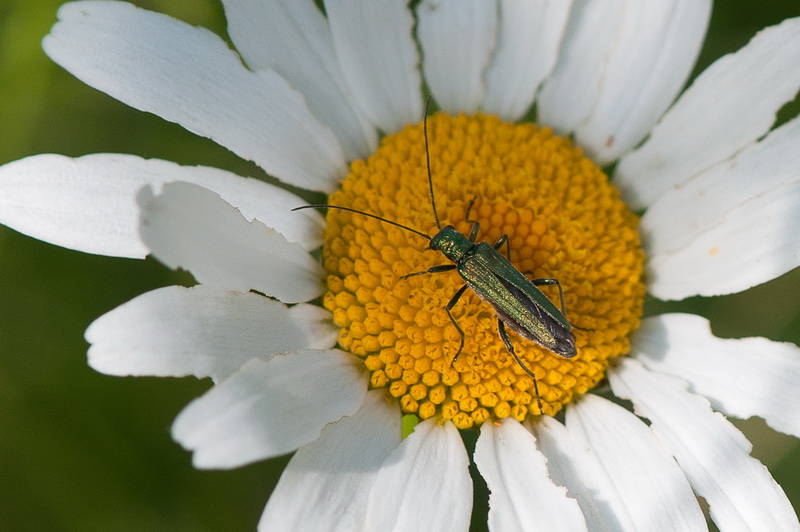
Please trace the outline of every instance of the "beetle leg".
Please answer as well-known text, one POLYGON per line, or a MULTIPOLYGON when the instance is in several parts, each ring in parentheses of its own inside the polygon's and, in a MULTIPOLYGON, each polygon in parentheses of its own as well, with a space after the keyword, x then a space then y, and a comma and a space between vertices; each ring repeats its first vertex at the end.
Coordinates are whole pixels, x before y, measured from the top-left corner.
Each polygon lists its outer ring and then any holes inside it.
POLYGON ((562 315, 566 318, 565 302, 563 289, 560 283, 557 279, 553 278, 537 278, 530 281, 536 286, 549 285, 557 285, 559 292, 560 302, 562 315))
POLYGON ((480 226, 479 222, 470 220, 466 220, 473 224, 469 234, 468 238, 471 243, 475 243, 480 227, 480 226))
POLYGON ((472 208, 477 198, 477 195, 474 195, 468 204, 465 215, 465 220, 469 222, 475 222, 475 220, 470 220, 469 217, 472 208))
POLYGON ((495 243, 492 247, 497 250, 505 244, 506 246, 506 253, 507 259, 510 263, 510 243, 507 235, 503 234, 495 243))
POLYGON ((432 267, 427 270, 422 271, 409 274, 403 276, 399 279, 404 279, 415 276, 425 274, 446 272, 454 270, 458 267, 454 264, 446 264, 432 267))
MULTIPOLYGON (((560 302, 562 314, 566 320, 567 316, 565 307, 564 292, 562 287, 560 283, 557 279, 553 278, 542 278, 530 280, 535 286, 547 285, 556 285, 559 290, 560 302)), ((584 331, 589 331, 594 330, 580 327, 573 324, 570 324, 572 328, 584 331)))
POLYGON ((476 220, 470 219, 470 213, 473 206, 478 196, 473 196, 468 205, 465 215, 465 221, 472 224, 472 227, 469 234, 468 238, 470 242, 475 243, 480 227, 480 223, 476 220))
POLYGON ((506 330, 504 322, 498 317, 498 332, 506 347, 516 361, 528 375, 532 377, 534 385, 534 391, 536 396, 537 404, 541 414, 543 414, 543 407, 538 388, 538 383, 535 375, 523 362, 516 353, 506 330))
POLYGON ((458 324, 451 312, 452 308, 456 305, 468 287, 466 283, 456 292, 448 303, 445 308, 449 318, 460 335, 460 345, 456 353, 451 362, 451 366, 457 360, 463 349, 465 342, 465 334, 458 324))

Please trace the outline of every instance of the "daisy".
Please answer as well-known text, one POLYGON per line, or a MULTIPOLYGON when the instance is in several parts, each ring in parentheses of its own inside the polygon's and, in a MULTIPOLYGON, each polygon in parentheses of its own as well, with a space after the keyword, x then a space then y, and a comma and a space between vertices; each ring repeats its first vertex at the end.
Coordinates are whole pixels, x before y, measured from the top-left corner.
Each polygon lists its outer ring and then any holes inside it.
MULTIPOLYGON (((295 451, 258 524, 262 530, 368 529, 468 530, 472 506, 470 458, 458 429, 478 432, 472 460, 490 488, 490 529, 695 530, 707 526, 696 497, 703 497, 719 529, 798 530, 800 526, 789 501, 762 464, 749 456, 750 444, 723 416, 762 416, 774 429, 800 437, 800 349, 761 338, 715 339, 705 319, 684 313, 641 318, 645 292, 662 299, 733 293, 770 280, 799 265, 800 183, 797 172, 800 118, 773 129, 775 113, 800 88, 800 18, 761 31, 742 50, 717 60, 680 95, 703 41, 711 2, 615 3, 421 1, 414 10, 388 0, 325 2, 325 15, 310 1, 223 1, 235 51, 213 33, 122 2, 77 2, 64 5, 43 47, 51 58, 85 82, 136 108, 157 114, 230 149, 288 184, 328 194, 328 203, 377 215, 430 235, 436 232, 427 179, 427 154, 440 221, 467 233, 477 219, 480 240, 494 242, 508 234, 511 262, 521 271, 560 281, 578 355, 567 359, 511 333, 516 352, 539 384, 511 357, 499 336, 493 309, 469 291, 451 309, 465 342, 444 309, 463 282, 455 272, 403 277, 446 262, 418 234, 351 212, 290 211, 306 201, 278 187, 218 170, 115 154, 31 157, 0 168, 0 222, 37 238, 89 253, 142 258, 150 253, 169 267, 187 269, 199 283, 193 287, 166 287, 142 295, 96 320, 86 332, 91 367, 106 374, 211 377, 215 386, 180 413, 171 431, 200 468, 232 468, 295 451), (423 132, 424 82, 441 111, 427 119, 429 152, 423 132), (632 403, 633 412, 596 392, 606 379, 614 396, 632 403), (533 106, 537 123, 521 121, 533 106), (615 165, 611 181, 601 168, 615 165)), ((557 286, 542 286, 543 293, 558 302, 557 286)))

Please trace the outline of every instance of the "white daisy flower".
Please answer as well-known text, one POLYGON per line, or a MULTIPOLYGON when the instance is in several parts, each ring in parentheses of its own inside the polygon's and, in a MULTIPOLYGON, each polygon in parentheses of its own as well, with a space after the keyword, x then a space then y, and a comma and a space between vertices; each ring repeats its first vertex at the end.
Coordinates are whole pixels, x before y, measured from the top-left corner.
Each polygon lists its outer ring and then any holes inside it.
MULTIPOLYGON (((170 267, 190 270, 198 286, 155 289, 98 318, 87 331, 90 366, 106 374, 211 377, 215 386, 180 413, 172 432, 201 468, 231 468, 296 451, 260 518, 262 530, 468 530, 472 505, 471 461, 458 429, 479 430, 473 458, 490 491, 489 527, 494 530, 693 530, 707 527, 696 498, 703 497, 721 530, 799 530, 797 517, 781 488, 750 453, 750 443, 723 416, 761 416, 776 430, 800 437, 800 349, 760 338, 715 339, 706 319, 682 313, 641 318, 645 291, 663 300, 738 292, 777 277, 800 264, 800 118, 773 129, 776 111, 800 88, 800 18, 765 29, 737 53, 720 58, 681 93, 705 35, 711 2, 543 2, 424 0, 412 11, 396 0, 326 1, 324 14, 309 0, 223 1, 235 52, 214 33, 125 3, 87 1, 65 4, 43 45, 48 55, 82 81, 140 110, 151 112, 215 141, 289 184, 329 194, 329 203, 375 214, 432 235, 436 231, 427 189, 423 82, 442 111, 428 119, 432 179, 440 220, 468 232, 471 218, 480 221, 480 240, 493 242, 508 234, 512 264, 521 271, 561 281, 578 355, 567 359, 513 334, 510 341, 539 384, 512 358, 500 338, 493 309, 469 291, 451 309, 464 334, 464 349, 454 362, 461 337, 444 308, 463 282, 455 272, 403 277, 445 262, 420 236, 357 213, 289 210, 306 202, 277 187, 219 170, 115 154, 31 157, 0 168, 0 222, 36 238, 89 253, 142 258, 150 253, 170 267), (591 391, 606 378, 614 395, 632 402, 634 413, 591 391), (420 420, 412 432, 403 438, 401 417, 420 420), (519 122, 534 105, 538 124, 519 122), (600 169, 615 162, 611 181, 600 169)), ((558 290, 541 289, 556 302, 558 290)))

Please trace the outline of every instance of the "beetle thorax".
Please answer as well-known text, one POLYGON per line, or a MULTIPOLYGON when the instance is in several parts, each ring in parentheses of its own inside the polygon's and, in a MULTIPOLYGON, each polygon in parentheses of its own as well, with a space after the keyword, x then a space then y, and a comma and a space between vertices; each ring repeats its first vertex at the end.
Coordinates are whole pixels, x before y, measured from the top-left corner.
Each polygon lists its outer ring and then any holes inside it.
POLYGON ((451 261, 458 263, 462 258, 475 244, 468 239, 465 235, 461 233, 452 226, 448 225, 443 228, 431 239, 430 246, 431 249, 440 251, 451 261))

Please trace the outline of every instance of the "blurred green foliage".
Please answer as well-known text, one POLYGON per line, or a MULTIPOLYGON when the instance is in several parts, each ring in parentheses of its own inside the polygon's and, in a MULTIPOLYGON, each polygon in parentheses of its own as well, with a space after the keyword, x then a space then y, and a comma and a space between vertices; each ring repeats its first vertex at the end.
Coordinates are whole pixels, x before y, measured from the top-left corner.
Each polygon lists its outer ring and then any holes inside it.
MULTIPOLYGON (((171 440, 168 427, 181 408, 210 385, 193 379, 114 378, 95 373, 86 364, 83 331, 94 318, 145 291, 183 280, 151 260, 137 261, 87 255, 45 244, 0 227, 0 530, 143 531, 253 530, 287 459, 274 460, 231 471, 196 471, 190 465, 190 455, 171 440)), ((265 177, 262 171, 220 147, 149 114, 137 112, 82 84, 48 60, 41 50, 40 41, 52 25, 60 0, 0 0, 0 164, 36 153, 53 152, 74 156, 98 152, 118 152, 225 168, 242 175, 265 177)), ((794 271, 775 281, 740 294, 716 298, 696 298, 678 303, 648 302, 647 312, 685 311, 711 317, 716 335, 727 337, 759 336, 800 343, 800 272, 794 271)), ((729 0, 717 4, 697 73, 722 54, 738 49, 759 29, 800 13, 796 0, 761 3, 729 0)), ((741 424, 755 444, 755 454, 766 462, 795 505, 800 508, 800 454, 793 439, 776 434, 755 420, 741 424)), ((226 34, 221 5, 211 0, 140 0, 138 4, 226 34)), ((782 112, 783 119, 798 113, 796 101, 782 112)))

